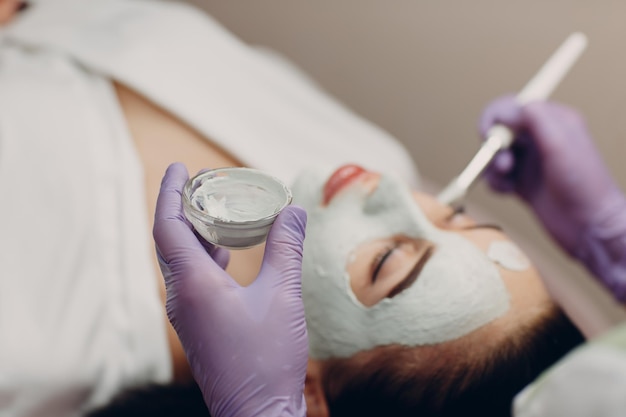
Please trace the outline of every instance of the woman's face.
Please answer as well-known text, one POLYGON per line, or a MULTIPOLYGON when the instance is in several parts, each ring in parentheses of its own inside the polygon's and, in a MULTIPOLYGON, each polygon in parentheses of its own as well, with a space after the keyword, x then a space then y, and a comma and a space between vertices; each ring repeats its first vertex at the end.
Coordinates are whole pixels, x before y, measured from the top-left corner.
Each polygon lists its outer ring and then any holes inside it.
POLYGON ((294 202, 305 207, 309 215, 304 251, 303 272, 303 295, 307 316, 312 356, 318 358, 349 356, 359 351, 386 344, 399 343, 411 346, 439 343, 458 338, 498 318, 508 316, 511 310, 546 301, 547 296, 536 272, 512 243, 498 230, 490 226, 480 226, 464 214, 457 214, 428 195, 410 192, 399 182, 355 166, 344 166, 330 175, 316 172, 304 174, 293 187, 294 202))

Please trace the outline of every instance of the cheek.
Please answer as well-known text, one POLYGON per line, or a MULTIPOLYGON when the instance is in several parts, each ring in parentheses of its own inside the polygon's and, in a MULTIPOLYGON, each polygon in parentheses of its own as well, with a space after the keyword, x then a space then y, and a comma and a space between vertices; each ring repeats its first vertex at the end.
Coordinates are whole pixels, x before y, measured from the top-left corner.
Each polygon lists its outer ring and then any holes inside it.
POLYGON ((356 251, 358 254, 352 253, 348 256, 348 260, 345 267, 350 281, 350 287, 354 296, 361 304, 367 307, 374 305, 382 298, 384 298, 383 289, 372 283, 372 260, 377 256, 377 252, 369 249, 356 251))
POLYGON ((366 260, 366 255, 362 253, 358 255, 351 253, 348 257, 345 268, 350 280, 350 286, 356 298, 362 302, 366 297, 370 286, 368 281, 366 278, 368 274, 368 263, 366 260))
POLYGON ((353 251, 350 240, 350 229, 354 229, 353 225, 346 221, 342 221, 342 216, 336 216, 321 209, 311 210, 309 215, 304 246, 304 257, 318 271, 325 271, 334 274, 345 272, 347 264, 355 266, 359 266, 361 262, 356 262, 356 258, 352 255, 353 251))
POLYGON ((530 276, 537 275, 531 262, 517 245, 516 245, 501 232, 497 230, 485 229, 475 229, 473 230, 462 231, 458 233, 464 237, 481 250, 487 257, 492 262, 498 267, 502 274, 510 275, 509 273, 514 272, 519 273, 522 277, 527 271, 530 276))
MULTIPOLYGON (((536 306, 549 302, 550 298, 540 274, 523 252, 519 249, 520 253, 514 256, 521 256, 524 258, 514 259, 509 259, 510 265, 504 265, 493 258, 495 257, 502 257, 502 254, 489 256, 488 257, 496 266, 508 291, 511 296, 511 302, 513 309, 530 309, 536 306)), ((483 229, 479 230, 475 230, 459 232, 486 254, 494 250, 494 243, 496 247, 501 242, 509 242, 514 245, 504 234, 496 230, 483 229)), ((505 256, 513 256, 511 253, 505 256)))
POLYGON ((551 302, 549 294, 538 271, 532 266, 525 270, 521 271, 514 271, 498 266, 501 275, 504 283, 511 296, 512 311, 522 311, 529 312, 539 306, 543 306, 551 302))

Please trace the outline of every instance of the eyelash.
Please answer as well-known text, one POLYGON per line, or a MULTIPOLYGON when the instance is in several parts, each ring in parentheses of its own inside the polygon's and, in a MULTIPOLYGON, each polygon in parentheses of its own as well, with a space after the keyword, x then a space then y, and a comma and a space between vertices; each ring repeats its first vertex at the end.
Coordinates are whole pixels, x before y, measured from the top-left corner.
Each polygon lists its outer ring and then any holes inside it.
POLYGON ((450 221, 457 215, 465 213, 465 207, 463 206, 456 206, 458 207, 453 207, 453 212, 444 219, 449 222, 450 221))
POLYGON ((400 242, 394 242, 394 243, 382 249, 374 258, 372 262, 371 268, 372 272, 372 283, 376 282, 377 276, 385 262, 393 252, 395 250, 400 246, 400 242))

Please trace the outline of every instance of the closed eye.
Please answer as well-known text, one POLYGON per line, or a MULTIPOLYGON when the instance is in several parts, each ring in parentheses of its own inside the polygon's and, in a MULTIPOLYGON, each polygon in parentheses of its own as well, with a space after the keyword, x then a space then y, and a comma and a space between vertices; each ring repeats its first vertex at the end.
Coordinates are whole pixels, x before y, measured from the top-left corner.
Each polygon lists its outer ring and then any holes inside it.
POLYGON ((408 288, 416 281, 425 265, 432 255, 435 249, 434 245, 429 245, 426 249, 424 253, 418 260, 415 265, 398 285, 395 286, 387 296, 387 298, 391 298, 402 292, 404 290, 408 288))
POLYGON ((396 273, 406 269, 406 259, 402 256, 410 253, 410 257, 414 259, 414 263, 403 276, 398 277, 399 281, 392 287, 388 291, 385 297, 390 298, 401 292, 412 285, 417 279, 427 261, 430 259, 435 247, 433 243, 425 240, 414 241, 410 240, 397 240, 384 247, 375 258, 373 265, 372 284, 375 283, 379 275, 392 276, 396 273), (397 252, 398 257, 392 256, 397 252))
POLYGON ((434 247, 434 243, 428 240, 400 235, 396 235, 367 242, 357 247, 351 255, 346 265, 346 269, 350 277, 350 285, 355 296, 364 306, 369 307, 374 305, 390 295, 401 291, 415 282, 423 266, 430 257, 429 248, 434 247))
POLYGON ((399 245, 398 243, 394 243, 391 247, 387 247, 382 250, 374 259, 372 266, 373 271, 372 274, 372 280, 371 278, 372 283, 375 283, 379 273, 382 268, 387 260, 393 253, 393 252, 399 245))

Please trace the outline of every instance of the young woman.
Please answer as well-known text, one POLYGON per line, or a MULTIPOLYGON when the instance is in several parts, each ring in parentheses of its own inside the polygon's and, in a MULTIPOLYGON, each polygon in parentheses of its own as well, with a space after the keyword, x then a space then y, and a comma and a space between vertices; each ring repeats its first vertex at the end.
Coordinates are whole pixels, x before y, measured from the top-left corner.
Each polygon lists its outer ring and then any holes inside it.
MULTIPOLYGON (((482 398, 477 387, 502 386, 503 363, 522 363, 520 375, 503 391, 510 395, 577 340, 572 329, 563 331, 563 341, 546 343, 541 330, 560 328, 561 317, 555 313, 534 269, 521 258, 521 271, 488 252, 494 242, 505 239, 497 230, 472 226, 470 220, 420 194, 413 203, 397 182, 378 181, 376 172, 397 177, 414 188, 419 184, 416 167, 396 140, 336 103, 285 62, 241 43, 208 17, 178 3, 116 0, 34 2, 6 23, 1 32, 0 189, 16 203, 0 207, 3 277, 0 281, 0 316, 12 319, 0 321, 0 368, 4 374, 0 406, 6 413, 61 415, 93 409, 127 388, 150 383, 190 382, 187 360, 163 310, 164 290, 153 253, 150 228, 162 174, 173 159, 183 161, 193 173, 201 168, 244 165, 263 169, 290 183, 315 160, 336 168, 352 162, 372 170, 356 174, 355 194, 392 195, 389 205, 401 201, 404 223, 390 222, 382 204, 374 219, 385 227, 360 239, 342 236, 357 245, 332 251, 321 250, 334 236, 314 238, 316 231, 329 231, 336 216, 320 198, 329 176, 304 175, 294 189, 310 189, 312 196, 298 191, 298 200, 311 211, 309 242, 305 248, 305 261, 328 266, 322 282, 314 265, 305 276, 305 300, 311 336, 310 399, 335 413, 361 405, 372 410, 384 410, 395 396, 424 386, 425 381, 440 394, 412 395, 407 409, 454 407, 482 398), (423 304, 417 307, 407 298, 425 284, 435 295, 421 293, 423 304), (469 287, 459 281, 470 268, 478 268, 477 282, 469 287), (408 327, 402 338, 387 329, 404 320, 408 327), (446 286, 437 288, 435 268, 445 268, 446 286), (400 385, 387 385, 385 371, 394 382, 400 371, 400 385), (374 373, 343 379, 355 370, 374 373), (418 312, 429 318, 415 325, 418 312), (333 303, 324 303, 326 290, 333 303), (538 354, 545 347, 553 353, 538 354)), ((259 270, 263 247, 233 252, 226 271, 242 285, 250 284, 259 270)), ((504 395, 494 406, 499 410, 507 400, 504 395)))
MULTIPOLYGON (((550 300, 534 268, 495 225, 479 225, 463 214, 456 214, 426 195, 414 193, 400 181, 350 165, 339 168, 333 175, 305 171, 293 187, 295 200, 308 209, 309 217, 302 259, 302 291, 309 337, 309 362, 304 390, 309 416, 346 415, 454 415, 470 412, 490 416, 508 415, 513 396, 542 371, 582 340, 580 334, 550 300)), ((188 270, 186 280, 197 283, 192 294, 184 295, 185 282, 176 283, 176 263, 167 267, 166 282, 170 282, 171 311, 189 312, 199 334, 209 331, 207 340, 195 338, 193 329, 178 327, 201 348, 188 352, 196 362, 221 344, 214 336, 226 330, 215 331, 207 320, 219 313, 223 295, 217 289, 203 288, 202 281, 212 281, 219 272, 205 263, 193 276, 193 268, 188 270), (206 308, 199 323, 195 318, 206 308)), ((233 333, 229 338, 240 340, 228 350, 234 357, 265 357, 266 366, 277 371, 290 360, 280 354, 275 365, 261 348, 274 338, 269 332, 259 334, 255 324, 249 331, 233 333)), ((94 415, 135 411, 165 394, 161 389, 126 394, 113 406, 94 415)), ((228 300, 225 314, 245 322, 246 308, 228 300)), ((215 369, 202 377, 203 391, 212 393, 215 380, 225 382, 215 369)), ((182 186, 186 177, 183 166, 172 166, 167 174, 182 186)), ((168 179, 163 188, 174 191, 166 207, 180 203, 180 197, 168 179)), ((290 311, 277 329, 296 319, 297 311, 290 311)), ((258 291, 270 300, 281 295, 261 291, 262 283, 249 291, 258 291)), ((227 367, 228 374, 237 374, 240 358, 227 367)), ((253 311, 267 311, 249 298, 253 311)), ((288 270, 295 266, 288 258, 281 265, 288 270)), ((252 321, 264 324, 263 312, 252 321)), ((162 245, 164 261, 171 253, 162 245)), ((156 239, 163 244, 163 228, 156 239)), ((181 317, 172 316, 173 321, 181 325, 181 317)), ((254 376, 246 385, 256 386, 254 376)), ((283 304, 271 302, 271 310, 283 304)), ((184 248, 178 241, 177 252, 184 248)))

